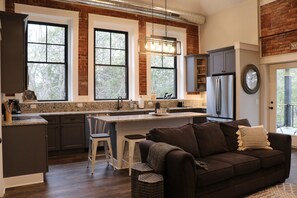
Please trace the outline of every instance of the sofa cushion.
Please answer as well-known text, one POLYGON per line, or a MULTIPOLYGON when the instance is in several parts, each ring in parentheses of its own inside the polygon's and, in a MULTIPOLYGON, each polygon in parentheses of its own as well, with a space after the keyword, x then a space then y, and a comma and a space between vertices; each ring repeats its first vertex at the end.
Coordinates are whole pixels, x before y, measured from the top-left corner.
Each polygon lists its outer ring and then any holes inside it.
POLYGON ((234 173, 233 172, 233 168, 231 164, 220 161, 215 160, 207 158, 200 158, 196 160, 202 161, 207 163, 207 166, 208 170, 203 169, 198 167, 197 170, 197 187, 202 187, 222 181, 226 180, 232 177, 234 173))
POLYGON ((285 156, 283 152, 278 150, 264 150, 260 149, 262 150, 255 150, 239 151, 236 153, 243 154, 259 158, 261 163, 261 167, 264 168, 269 168, 280 164, 285 162, 285 156))
POLYGON ((251 173, 260 169, 261 165, 260 164, 260 159, 256 158, 256 157, 240 154, 232 152, 226 152, 228 153, 224 153, 210 156, 208 158, 227 163, 232 164, 234 172, 234 175, 237 176, 245 174, 251 173))
POLYGON ((228 122, 224 122, 220 123, 220 127, 224 134, 229 151, 236 151, 238 147, 237 137, 238 137, 236 133, 238 130, 238 125, 249 126, 251 126, 248 120, 246 119, 240 119, 242 120, 237 120, 228 122))
POLYGON ((198 145, 201 157, 205 157, 213 154, 222 153, 228 151, 226 142, 223 133, 220 128, 218 123, 210 122, 206 123, 200 124, 199 125, 195 124, 193 126, 198 145))
POLYGON ((267 149, 272 150, 272 148, 270 146, 270 142, 268 141, 268 137, 267 133, 269 133, 264 129, 263 125, 250 127, 238 125, 239 129, 236 134, 238 135, 238 150, 245 151, 243 150, 254 149, 267 149))
POLYGON ((192 124, 188 124, 183 126, 175 128, 155 128, 151 130, 150 129, 151 140, 157 142, 163 142, 179 147, 185 151, 190 153, 195 157, 200 157, 198 147, 194 133, 193 129, 192 124))

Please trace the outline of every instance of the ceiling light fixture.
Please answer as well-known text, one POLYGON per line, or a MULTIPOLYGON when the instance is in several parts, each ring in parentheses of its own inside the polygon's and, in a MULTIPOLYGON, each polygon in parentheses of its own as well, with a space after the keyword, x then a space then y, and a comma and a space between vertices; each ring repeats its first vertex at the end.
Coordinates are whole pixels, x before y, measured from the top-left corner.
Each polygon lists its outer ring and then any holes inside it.
POLYGON ((142 40, 139 41, 140 49, 140 53, 143 54, 153 54, 165 56, 174 56, 181 55, 181 42, 176 40, 175 38, 168 37, 167 20, 167 0, 165 0, 165 36, 159 36, 154 34, 154 0, 152 0, 152 32, 150 37, 146 37, 144 41, 142 40))

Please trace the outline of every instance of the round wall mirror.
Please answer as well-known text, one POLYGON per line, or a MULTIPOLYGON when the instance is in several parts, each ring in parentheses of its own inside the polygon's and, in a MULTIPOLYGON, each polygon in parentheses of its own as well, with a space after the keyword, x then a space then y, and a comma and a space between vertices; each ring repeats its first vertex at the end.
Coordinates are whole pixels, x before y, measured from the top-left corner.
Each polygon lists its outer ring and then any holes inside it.
POLYGON ((245 92, 249 94, 253 94, 257 92, 260 86, 260 81, 261 81, 260 77, 260 73, 258 69, 255 65, 251 64, 249 64, 243 69, 241 81, 242 82, 242 86, 245 92))

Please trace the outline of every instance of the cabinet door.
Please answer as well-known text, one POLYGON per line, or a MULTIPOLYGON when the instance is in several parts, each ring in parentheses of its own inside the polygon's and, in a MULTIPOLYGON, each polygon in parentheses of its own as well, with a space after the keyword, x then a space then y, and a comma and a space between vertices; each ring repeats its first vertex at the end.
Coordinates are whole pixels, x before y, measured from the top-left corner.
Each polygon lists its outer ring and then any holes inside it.
POLYGON ((47 159, 46 136, 46 125, 29 125, 27 126, 19 126, 3 127, 3 169, 4 177, 8 177, 24 175, 38 173, 47 172, 47 159))
POLYGON ((225 72, 227 73, 231 73, 235 72, 235 50, 233 49, 229 50, 224 51, 224 58, 225 72))
POLYGON ((80 148, 84 148, 84 123, 74 123, 72 124, 65 124, 61 125, 61 130, 60 128, 61 136, 61 150, 74 149, 80 148))
POLYGON ((1 42, 1 83, 2 93, 19 93, 25 91, 25 20, 28 15, 10 13, 6 13, 0 12, 1 24, 2 27, 1 32, 2 41, 1 42))
POLYGON ((215 52, 210 54, 210 71, 209 76, 213 75, 214 74, 219 74, 224 72, 224 54, 221 50, 220 52, 215 52))
POLYGON ((187 80, 186 81, 187 92, 195 92, 197 89, 197 66, 195 64, 195 57, 193 56, 191 57, 187 57, 186 62, 187 60, 186 76, 187 80))
POLYGON ((48 151, 56 151, 60 150, 60 132, 59 125, 49 125, 47 126, 48 140, 48 151))

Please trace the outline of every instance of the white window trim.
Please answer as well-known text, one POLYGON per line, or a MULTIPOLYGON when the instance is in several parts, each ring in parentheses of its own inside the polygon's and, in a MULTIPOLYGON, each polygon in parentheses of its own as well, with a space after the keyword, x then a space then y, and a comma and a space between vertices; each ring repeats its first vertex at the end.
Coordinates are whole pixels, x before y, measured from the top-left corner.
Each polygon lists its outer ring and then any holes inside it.
POLYGON ((138 47, 138 21, 135 20, 125 19, 114 17, 105 16, 101 15, 89 14, 88 39, 88 99, 90 101, 94 101, 94 28, 98 28, 105 29, 128 32, 128 49, 129 47, 128 56, 128 65, 129 85, 128 83, 129 89, 129 98, 134 100, 137 98, 139 91, 139 67, 138 62, 139 64, 138 47))
MULTIPOLYGON (((177 57, 177 99, 184 99, 187 97, 186 86, 186 64, 184 56, 186 55, 187 43, 186 36, 187 36, 185 28, 174 27, 172 26, 167 26, 167 33, 168 37, 172 37, 178 39, 176 40, 181 41, 181 55, 177 57)), ((147 92, 146 99, 150 99, 151 97, 151 78, 150 57, 151 56, 147 55, 147 92)), ((158 24, 154 24, 154 34, 160 36, 165 36, 165 26, 163 25, 158 24)), ((152 24, 150 23, 146 23, 146 35, 150 37, 152 30, 152 24)))
POLYGON ((58 9, 49 8, 20 4, 15 4, 15 12, 18 13, 28 14, 29 15, 28 19, 34 21, 52 23, 68 25, 68 101, 79 101, 81 96, 78 96, 78 42, 79 16, 79 12, 74 11, 70 11, 58 9))

